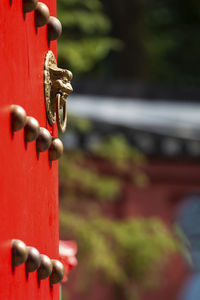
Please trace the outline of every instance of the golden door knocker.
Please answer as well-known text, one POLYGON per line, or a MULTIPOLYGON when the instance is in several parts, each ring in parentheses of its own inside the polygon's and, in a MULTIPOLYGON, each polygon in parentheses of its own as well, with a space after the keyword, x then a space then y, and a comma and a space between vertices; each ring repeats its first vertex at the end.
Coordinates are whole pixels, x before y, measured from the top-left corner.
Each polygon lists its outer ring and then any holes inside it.
POLYGON ((71 85, 72 73, 68 70, 62 69, 57 67, 56 59, 52 51, 48 51, 45 59, 44 74, 44 84, 45 98, 46 112, 48 121, 51 126, 55 124, 57 119, 57 125, 60 132, 62 133, 65 131, 67 123, 67 98, 69 94, 74 90, 71 85), (63 113, 62 117, 60 113, 61 109, 63 113))

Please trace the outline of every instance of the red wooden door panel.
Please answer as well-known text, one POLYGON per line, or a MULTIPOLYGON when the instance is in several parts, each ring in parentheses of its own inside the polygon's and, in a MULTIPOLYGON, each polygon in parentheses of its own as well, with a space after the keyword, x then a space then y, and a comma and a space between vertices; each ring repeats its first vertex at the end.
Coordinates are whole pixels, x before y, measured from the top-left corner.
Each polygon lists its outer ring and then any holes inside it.
MULTIPOLYGON (((10 118, 10 105, 15 104, 22 106, 26 111, 27 115, 36 118, 41 126, 47 128, 53 136, 57 136, 57 126, 50 127, 47 122, 44 97, 43 77, 45 54, 51 49, 56 56, 56 42, 47 43, 47 26, 35 29, 34 18, 34 12, 23 14, 22 0, 0 0, 0 80, 1 84, 0 117, 0 193, 0 273, 1 277, 0 284, 0 299, 19 300, 59 299, 59 284, 55 284, 51 290, 48 279, 42 280, 39 287, 37 279, 37 272, 30 273, 27 279, 25 272, 25 264, 16 267, 13 274, 11 266, 11 239, 20 239, 30 246, 36 247, 41 254, 45 254, 52 258, 58 258, 58 166, 56 161, 49 163, 48 152, 40 153, 38 158, 36 151, 36 142, 27 143, 27 148, 24 141, 24 129, 17 132, 11 137, 10 118)), ((56 12, 56 0, 46 0, 42 1, 49 7, 50 15, 55 16, 56 12)))

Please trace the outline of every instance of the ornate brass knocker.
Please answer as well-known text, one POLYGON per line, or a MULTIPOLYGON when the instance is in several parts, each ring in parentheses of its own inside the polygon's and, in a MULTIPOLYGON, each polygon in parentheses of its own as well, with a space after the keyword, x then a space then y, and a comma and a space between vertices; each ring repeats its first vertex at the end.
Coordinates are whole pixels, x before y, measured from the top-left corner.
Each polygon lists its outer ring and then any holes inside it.
POLYGON ((62 69, 57 67, 56 60, 52 51, 48 51, 45 60, 44 80, 45 98, 46 110, 48 121, 50 125, 54 125, 57 119, 58 130, 62 133, 65 131, 67 123, 67 105, 66 100, 68 96, 73 90, 71 85, 72 73, 68 70, 62 69), (61 109, 64 112, 62 117, 60 113, 61 109))

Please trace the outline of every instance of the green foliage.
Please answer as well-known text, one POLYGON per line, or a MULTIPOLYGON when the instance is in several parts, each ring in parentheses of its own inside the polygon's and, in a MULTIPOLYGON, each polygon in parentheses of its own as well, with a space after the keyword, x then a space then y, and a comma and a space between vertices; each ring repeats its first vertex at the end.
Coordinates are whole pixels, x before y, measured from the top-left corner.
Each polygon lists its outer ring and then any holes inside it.
POLYGON ((151 80, 161 81, 167 83, 187 83, 187 85, 194 84, 192 85, 199 84, 199 70, 198 66, 200 61, 198 53, 199 37, 198 33, 200 28, 200 16, 199 1, 197 0, 190 1, 184 0, 165 1, 143 0, 143 22, 146 34, 145 36, 144 45, 148 54, 151 80))
POLYGON ((90 121, 88 119, 77 117, 71 115, 69 116, 70 122, 70 128, 72 128, 72 127, 76 130, 80 132, 87 132, 92 129, 92 125, 90 121))
POLYGON ((144 188, 148 186, 150 184, 148 176, 143 172, 137 172, 137 173, 133 175, 132 180, 134 185, 140 187, 140 188, 144 188))
POLYGON ((145 160, 144 155, 136 149, 128 145, 128 144, 123 136, 124 135, 117 134, 116 135, 110 136, 100 145, 93 149, 93 152, 97 154, 98 156, 117 164, 121 164, 125 162, 129 163, 142 164, 143 164, 145 160))
POLYGON ((63 25, 63 33, 59 41, 58 54, 61 64, 71 69, 75 74, 88 74, 92 72, 92 76, 101 75, 103 69, 103 76, 108 76, 111 74, 112 78, 129 78, 137 80, 147 80, 151 82, 158 82, 176 84, 199 85, 200 79, 198 66, 200 62, 199 53, 199 43, 200 17, 199 0, 190 1, 186 0, 163 1, 147 0, 125 0, 117 3, 113 0, 88 0, 84 1, 76 0, 58 0, 58 16, 63 25), (106 60, 109 53, 109 61, 106 60))
POLYGON ((68 213, 63 211, 60 215, 60 221, 61 233, 66 237, 76 239, 79 249, 79 260, 84 272, 84 276, 94 276, 100 272, 102 280, 108 283, 113 284, 121 288, 130 290, 134 285, 130 283, 136 282, 144 286, 151 284, 153 280, 158 280, 156 274, 158 270, 164 262, 162 258, 166 259, 168 254, 176 251, 177 247, 176 243, 167 229, 159 219, 150 219, 146 220, 141 218, 137 219, 128 219, 120 221, 108 219, 104 217, 88 218, 76 214, 68 213))
POLYGON ((58 14, 63 26, 63 33, 59 41, 59 46, 58 50, 59 58, 64 65, 73 70, 74 73, 82 73, 91 70, 99 60, 101 60, 107 56, 110 50, 119 48, 119 42, 115 39, 110 37, 109 34, 111 27, 111 23, 108 17, 104 14, 100 0, 88 0, 84 1, 74 0, 60 0, 58 3, 58 14))
MULTIPOLYGON (((59 161, 61 183, 60 204, 61 208, 60 217, 60 233, 62 239, 75 239, 78 244, 78 255, 79 265, 77 269, 78 275, 76 290, 85 299, 97 278, 99 283, 108 285, 116 292, 115 299, 132 300, 139 300, 140 287, 148 289, 153 288, 159 283, 160 271, 168 259, 169 255, 177 251, 178 243, 163 223, 157 218, 146 219, 142 218, 129 218, 125 219, 109 218, 105 214, 104 208, 109 207, 113 213, 115 206, 122 203, 123 192, 127 181, 134 186, 144 188, 150 183, 142 168, 146 161, 142 154, 128 144, 122 135, 113 135, 108 137, 100 144, 92 149, 90 153, 77 149, 72 152, 65 153, 59 161), (106 173, 101 168, 103 164, 111 172, 106 173)), ((70 128, 84 134, 93 129, 93 125, 86 120, 70 117, 70 128)))
MULTIPOLYGON (((94 170, 86 169, 84 166, 78 165, 74 159, 73 160, 74 156, 69 157, 68 155, 62 157, 60 161, 60 174, 61 178, 65 178, 67 180, 68 186, 72 190, 76 189, 78 185, 85 193, 93 195, 100 200, 105 201, 110 199, 114 199, 120 192, 120 182, 115 177, 99 175, 97 171, 93 169, 94 170)), ((79 158, 80 161, 80 155, 79 158)))

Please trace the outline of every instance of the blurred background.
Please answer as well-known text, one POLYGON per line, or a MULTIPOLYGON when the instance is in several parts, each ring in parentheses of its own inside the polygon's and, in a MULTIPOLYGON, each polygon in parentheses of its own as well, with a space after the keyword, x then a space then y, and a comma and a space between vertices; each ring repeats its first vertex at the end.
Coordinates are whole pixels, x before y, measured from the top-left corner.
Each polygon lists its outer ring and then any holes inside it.
POLYGON ((58 0, 58 16, 63 26, 63 33, 58 43, 58 64, 72 71, 74 75, 72 82, 74 92, 68 99, 68 129, 62 138, 66 152, 60 162, 60 240, 75 240, 78 246, 78 265, 70 274, 62 289, 62 300, 198 300, 200 292, 200 138, 200 40, 200 2, 196 0, 157 1, 153 0, 58 0))

